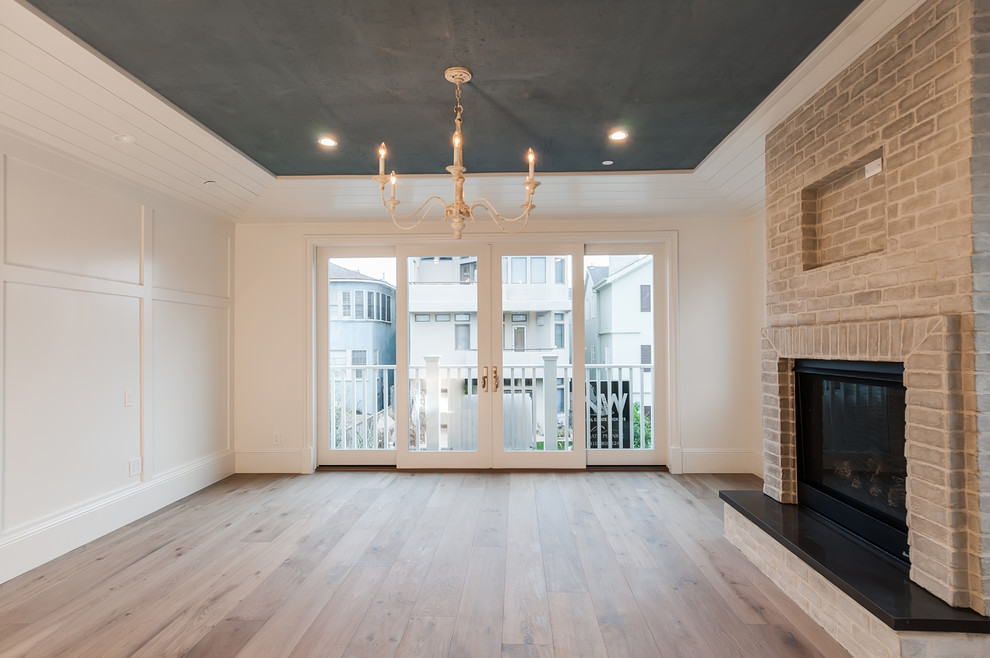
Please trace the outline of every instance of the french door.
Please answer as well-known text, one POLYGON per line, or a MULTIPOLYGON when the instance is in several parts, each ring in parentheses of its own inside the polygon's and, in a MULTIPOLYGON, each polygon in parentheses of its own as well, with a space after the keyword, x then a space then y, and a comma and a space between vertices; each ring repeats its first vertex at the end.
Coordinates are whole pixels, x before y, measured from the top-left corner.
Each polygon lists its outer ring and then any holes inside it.
POLYGON ((489 302, 494 314, 491 355, 491 367, 498 372, 494 378, 492 432, 496 438, 493 448, 493 466, 497 468, 583 468, 586 462, 585 455, 583 401, 583 351, 584 329, 580 308, 582 301, 580 292, 583 244, 539 244, 499 244, 492 247, 492 283, 489 302))
POLYGON ((493 411, 492 332, 493 310, 490 304, 492 270, 490 248, 486 245, 459 243, 398 249, 397 361, 401 371, 396 389, 398 417, 407 420, 407 430, 397 444, 397 464, 403 468, 491 468, 493 439, 492 424, 493 411))
POLYGON ((635 364, 609 362, 616 340, 613 324, 625 325, 627 320, 598 318, 598 313, 617 314, 598 297, 624 304, 623 291, 632 290, 641 306, 644 289, 655 290, 652 262, 644 269, 641 255, 602 256, 609 250, 574 244, 446 243, 363 252, 354 248, 319 248, 316 277, 329 286, 317 298, 319 360, 318 413, 319 464, 395 464, 402 468, 581 468, 588 463, 662 463, 661 445, 650 426, 653 404, 653 314, 647 322, 636 308, 637 336, 618 337, 623 360, 633 342, 641 349, 635 364), (614 279, 598 281, 611 264, 614 279))

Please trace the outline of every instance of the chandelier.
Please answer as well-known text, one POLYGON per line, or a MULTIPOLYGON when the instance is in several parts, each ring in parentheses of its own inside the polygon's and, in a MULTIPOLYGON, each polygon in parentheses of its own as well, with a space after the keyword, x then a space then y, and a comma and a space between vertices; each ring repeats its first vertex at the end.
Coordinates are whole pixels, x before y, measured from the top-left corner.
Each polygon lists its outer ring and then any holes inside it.
POLYGON ((531 147, 527 153, 529 171, 524 183, 526 190, 526 200, 521 206, 523 212, 515 217, 507 217, 498 212, 490 201, 480 197, 468 204, 464 201, 463 188, 466 170, 462 163, 462 149, 463 143, 461 129, 462 122, 461 85, 471 80, 471 72, 465 67, 450 67, 444 73, 445 79, 456 85, 456 102, 454 107, 453 164, 445 168, 451 175, 454 185, 454 200, 448 204, 442 197, 434 195, 425 200, 416 211, 407 215, 397 215, 395 211, 400 202, 395 197, 397 177, 393 170, 389 176, 385 175, 386 146, 383 141, 379 148, 379 174, 373 178, 379 183, 383 205, 389 213, 394 224, 402 230, 414 230, 434 209, 442 208, 441 221, 449 219, 456 239, 460 239, 467 219, 477 223, 476 212, 484 212, 502 231, 507 231, 506 224, 522 221, 519 231, 525 229, 530 213, 534 207, 533 198, 536 187, 541 184, 534 177, 535 155, 531 147), (385 199, 385 183, 391 184, 390 197, 385 199), (404 223, 412 220, 411 224, 404 223))

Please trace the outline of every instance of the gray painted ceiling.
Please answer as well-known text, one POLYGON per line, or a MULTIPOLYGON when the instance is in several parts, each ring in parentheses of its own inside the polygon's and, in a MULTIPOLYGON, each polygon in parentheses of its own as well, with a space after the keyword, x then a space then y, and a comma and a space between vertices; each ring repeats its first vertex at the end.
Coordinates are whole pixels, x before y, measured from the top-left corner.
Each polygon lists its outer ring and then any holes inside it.
POLYGON ((403 173, 442 173, 450 161, 454 87, 442 77, 448 65, 467 66, 475 78, 463 87, 464 161, 469 172, 523 172, 525 152, 530 145, 538 152, 537 171, 665 170, 695 168, 862 0, 32 0, 37 8, 273 173, 280 175, 377 174, 377 144, 384 139, 389 148, 388 168, 403 173), (608 142, 608 129, 622 125, 632 135, 624 145, 608 142), (340 142, 334 150, 318 147, 315 139, 328 132, 340 142))

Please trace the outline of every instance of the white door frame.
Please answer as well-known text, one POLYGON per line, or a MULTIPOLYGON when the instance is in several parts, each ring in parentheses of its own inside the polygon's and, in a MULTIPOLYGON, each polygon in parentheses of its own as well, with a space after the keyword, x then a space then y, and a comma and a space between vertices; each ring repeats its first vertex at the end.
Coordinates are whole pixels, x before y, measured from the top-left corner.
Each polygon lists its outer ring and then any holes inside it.
MULTIPOLYGON (((422 257, 477 256, 477 326, 478 338, 477 362, 479 380, 482 375, 481 370, 490 361, 493 319, 490 297, 491 286, 487 278, 492 270, 491 266, 490 245, 480 242, 438 239, 427 244, 397 247, 396 348, 397 375, 396 380, 396 420, 403 419, 407 424, 409 417, 409 378, 405 375, 409 357, 408 321, 409 315, 408 272, 408 259, 422 257)), ((404 469, 428 469, 439 468, 462 469, 486 469, 492 467, 492 433, 483 429, 491 426, 493 396, 481 391, 479 381, 478 408, 478 442, 476 451, 410 451, 408 434, 401 434, 397 444, 397 467, 404 469)))
POLYGON ((673 340, 674 329, 672 315, 675 308, 670 298, 673 293, 669 248, 668 243, 656 241, 643 243, 615 243, 589 242, 585 244, 585 255, 650 254, 653 258, 652 297, 653 331, 653 393, 654 407, 652 415, 653 450, 629 449, 588 450, 587 465, 669 465, 671 472, 681 472, 672 468, 670 456, 675 452, 671 442, 676 420, 676 405, 671 403, 674 359, 673 340), (668 419, 667 423, 656 423, 657 419, 668 419))
MULTIPOLYGON (((328 282, 328 258, 382 258, 395 257, 395 247, 341 247, 321 246, 311 250, 315 259, 314 268, 317 285, 313 296, 313 307, 316 314, 314 330, 315 338, 313 347, 316 378, 314 389, 314 402, 315 428, 314 454, 317 464, 350 465, 376 465, 387 466, 396 464, 396 452, 392 450, 329 450, 329 434, 330 418, 328 373, 329 361, 329 335, 328 300, 326 295, 318 294, 322 288, 319 282, 328 282)), ((396 426, 398 444, 399 432, 396 426)))
MULTIPOLYGON (((501 338, 504 311, 502 304, 501 258, 516 256, 571 256, 572 317, 573 321, 572 378, 574 382, 584 382, 583 351, 584 338, 583 311, 583 295, 574 292, 583 280, 582 271, 583 243, 564 243, 554 240, 527 239, 516 243, 505 242, 492 245, 492 261, 498 276, 492 283, 491 297, 494 316, 498 318, 499 342, 493 348, 493 363, 500 373, 507 373, 503 361, 503 350, 513 352, 514 340, 507 346, 501 338), (579 353, 574 347, 578 345, 583 347, 579 353)), ((585 452, 584 387, 576 384, 573 388, 572 403, 574 410, 573 449, 569 451, 546 450, 542 451, 506 451, 501 441, 504 434, 501 390, 493 407, 492 432, 495 437, 493 459, 494 467, 515 469, 538 468, 583 469, 586 464, 585 452)), ((552 387, 556 401, 556 382, 551 386, 544 380, 544 396, 549 395, 552 387)), ((547 281, 553 277, 552 271, 548 269, 547 281)), ((552 333, 552 315, 549 324, 552 333)), ((531 274, 527 269, 527 282, 531 274)), ((549 428, 544 428, 544 433, 549 433, 549 428)), ((511 283, 511 263, 509 277, 511 283)))
MULTIPOLYGON (((662 324, 662 330, 655 334, 654 361, 656 368, 656 407, 654 427, 657 447, 666 447, 666 464, 672 473, 681 473, 683 469, 677 389, 678 271, 678 244, 676 231, 642 231, 618 233, 605 231, 576 232, 542 233, 530 232, 523 236, 495 234, 479 236, 479 242, 496 245, 522 240, 544 240, 558 244, 566 242, 586 244, 587 253, 600 253, 599 249, 633 244, 640 253, 651 243, 655 243, 654 280, 655 287, 654 304, 655 321, 662 324), (656 422, 663 417, 667 422, 656 422)), ((438 244, 450 238, 442 235, 404 236, 317 234, 306 235, 304 242, 306 257, 305 284, 308 298, 306 323, 307 363, 307 400, 305 404, 307 451, 304 455, 303 472, 311 472, 317 466, 318 410, 316 359, 317 349, 317 247, 344 247, 352 255, 381 256, 396 252, 398 247, 408 245, 438 244)))

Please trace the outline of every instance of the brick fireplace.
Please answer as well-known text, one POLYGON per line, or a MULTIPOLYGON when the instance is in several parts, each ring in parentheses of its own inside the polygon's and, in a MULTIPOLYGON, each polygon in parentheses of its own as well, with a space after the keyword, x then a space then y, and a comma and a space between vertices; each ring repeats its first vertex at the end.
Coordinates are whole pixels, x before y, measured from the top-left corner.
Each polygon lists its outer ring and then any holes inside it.
MULTIPOLYGON (((782 503, 797 503, 793 361, 800 358, 898 362, 904 364, 907 476, 907 511, 911 580, 949 604, 983 613, 990 609, 990 334, 990 256, 990 93, 990 33, 990 0, 932 0, 924 4, 767 135, 766 148, 768 314, 763 346, 764 493, 782 503), (878 160, 883 164, 879 174, 870 166, 878 160)), ((733 519, 726 529, 739 546, 751 541, 733 519)))

